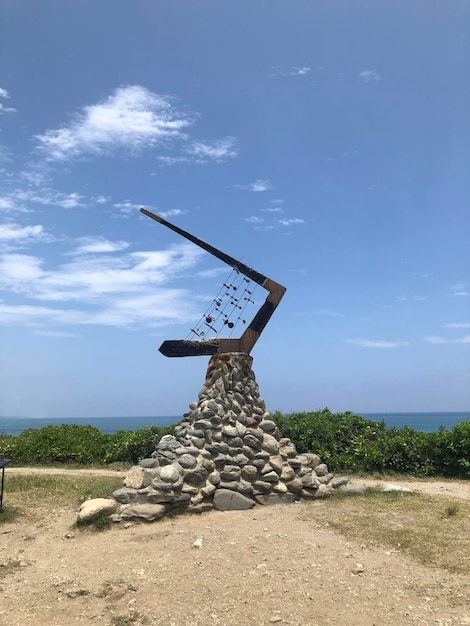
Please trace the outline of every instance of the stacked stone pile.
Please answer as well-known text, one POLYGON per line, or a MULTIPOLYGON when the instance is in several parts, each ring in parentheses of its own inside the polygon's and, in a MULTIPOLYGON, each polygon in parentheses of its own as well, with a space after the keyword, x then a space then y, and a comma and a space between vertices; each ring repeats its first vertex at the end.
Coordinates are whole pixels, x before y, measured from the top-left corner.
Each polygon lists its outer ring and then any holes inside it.
POLYGON ((345 477, 335 479, 316 454, 298 454, 290 439, 281 437, 279 430, 266 411, 251 367, 252 359, 249 355, 240 353, 214 354, 209 363, 205 384, 199 395, 198 401, 191 404, 181 423, 175 429, 175 434, 162 437, 151 458, 144 459, 127 474, 123 487, 113 493, 115 521, 134 519, 153 521, 171 512, 186 511, 199 513, 215 508, 221 510, 252 508, 256 503, 290 502, 303 498, 312 499, 325 497, 331 494, 334 488, 348 483, 345 477))

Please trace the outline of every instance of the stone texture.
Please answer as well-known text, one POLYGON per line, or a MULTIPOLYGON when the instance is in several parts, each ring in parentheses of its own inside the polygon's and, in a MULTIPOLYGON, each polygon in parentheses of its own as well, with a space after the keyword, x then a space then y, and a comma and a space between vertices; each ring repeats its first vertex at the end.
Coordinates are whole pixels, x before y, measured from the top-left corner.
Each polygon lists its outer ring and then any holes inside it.
POLYGON ((122 489, 115 491, 112 496, 116 508, 111 518, 117 521, 133 519, 153 522, 171 511, 201 513, 212 509, 229 510, 252 508, 256 503, 292 502, 301 498, 312 499, 326 497, 332 493, 335 487, 343 488, 348 480, 344 477, 335 478, 317 455, 310 453, 298 454, 295 447, 288 438, 283 438, 260 396, 252 366, 252 357, 241 353, 215 354, 209 361, 205 383, 196 402, 191 403, 181 422, 175 426, 174 435, 163 436, 151 457, 143 460, 128 472, 122 489))
POLYGON ((221 511, 236 510, 246 510, 251 508, 256 504, 253 500, 237 492, 225 489, 218 489, 214 495, 214 508, 221 511))

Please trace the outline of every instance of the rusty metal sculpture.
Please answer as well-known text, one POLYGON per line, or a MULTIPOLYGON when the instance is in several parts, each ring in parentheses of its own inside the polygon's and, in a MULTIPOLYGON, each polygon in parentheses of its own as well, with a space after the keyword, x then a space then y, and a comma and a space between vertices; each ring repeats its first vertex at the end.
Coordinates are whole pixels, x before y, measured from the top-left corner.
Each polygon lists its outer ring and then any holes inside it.
POLYGON ((203 241, 167 221, 161 217, 141 207, 140 212, 167 227, 208 252, 228 265, 234 270, 268 291, 268 296, 240 338, 217 338, 191 340, 185 339, 164 341, 158 350, 164 355, 170 357, 196 356, 232 352, 240 352, 249 354, 272 315, 286 291, 285 287, 203 241))

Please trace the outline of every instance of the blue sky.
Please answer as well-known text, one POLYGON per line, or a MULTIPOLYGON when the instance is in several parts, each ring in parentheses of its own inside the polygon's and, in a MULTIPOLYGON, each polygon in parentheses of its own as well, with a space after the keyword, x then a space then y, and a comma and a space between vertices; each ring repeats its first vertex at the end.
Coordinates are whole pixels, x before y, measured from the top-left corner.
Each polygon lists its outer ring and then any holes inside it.
MULTIPOLYGON (((157 351, 163 340, 185 337, 215 297, 229 270, 219 261, 138 212, 142 205, 287 287, 285 296, 252 353, 254 370, 268 409, 288 412, 328 407, 335 411, 464 411, 470 409, 470 28, 470 7, 466 1, 329 2, 264 0, 235 2, 162 0, 2 1, 0 12, 0 247, 1 415, 49 417, 133 415, 182 415, 201 389, 209 357, 167 359, 157 351)), ((266 296, 259 288, 250 316, 266 296)))

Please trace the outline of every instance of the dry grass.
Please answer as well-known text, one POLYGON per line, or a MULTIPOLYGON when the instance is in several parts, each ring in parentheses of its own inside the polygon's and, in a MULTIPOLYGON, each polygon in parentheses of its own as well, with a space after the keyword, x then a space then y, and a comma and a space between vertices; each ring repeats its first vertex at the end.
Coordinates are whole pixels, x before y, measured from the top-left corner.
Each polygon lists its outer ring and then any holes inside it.
POLYGON ((33 505, 77 506, 87 499, 102 497, 109 497, 112 492, 122 486, 122 477, 88 476, 36 475, 17 474, 8 476, 5 482, 5 493, 4 497, 5 509, 0 515, 0 524, 12 520, 11 514, 3 515, 13 510, 16 514, 33 510, 33 505))
MULTIPOLYGON (((322 519, 325 525, 338 531, 345 536, 372 545, 378 545, 405 552, 426 565, 433 566, 461 573, 470 573, 470 503, 465 501, 457 504, 445 498, 413 493, 385 492, 378 489, 367 489, 364 496, 335 496, 328 501, 322 504, 322 519)), ((312 506, 312 518, 318 519, 318 514, 312 506)))

